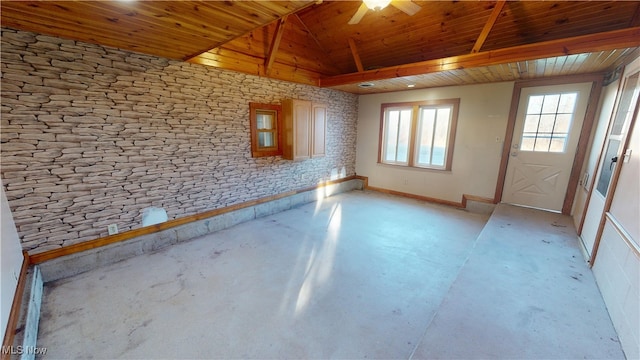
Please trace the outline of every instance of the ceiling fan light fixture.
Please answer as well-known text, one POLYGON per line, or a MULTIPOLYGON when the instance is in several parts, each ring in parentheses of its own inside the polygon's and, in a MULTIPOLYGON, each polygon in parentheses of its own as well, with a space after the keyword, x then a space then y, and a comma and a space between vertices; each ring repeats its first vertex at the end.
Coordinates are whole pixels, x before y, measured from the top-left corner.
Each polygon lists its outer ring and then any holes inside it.
POLYGON ((364 3, 367 7, 368 8, 372 10, 380 10, 384 8, 390 4, 392 0, 363 0, 364 3))

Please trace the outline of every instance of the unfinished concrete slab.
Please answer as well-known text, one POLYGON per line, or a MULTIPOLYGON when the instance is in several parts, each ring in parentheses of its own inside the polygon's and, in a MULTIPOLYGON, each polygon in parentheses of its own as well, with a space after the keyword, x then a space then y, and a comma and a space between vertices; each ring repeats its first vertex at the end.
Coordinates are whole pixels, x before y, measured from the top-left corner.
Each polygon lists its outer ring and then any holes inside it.
POLYGON ((479 237, 472 254, 452 286, 415 352, 414 358, 479 359, 497 358, 524 359, 625 359, 620 344, 591 271, 583 259, 570 217, 533 209, 499 204, 479 237))
POLYGON ((432 317, 470 251, 488 217, 446 207, 373 193, 354 191, 249 222, 150 254, 141 256, 46 285, 38 346, 48 347, 47 358, 321 358, 408 357, 423 333, 426 321, 432 317))
POLYGON ((475 245, 488 216, 371 192, 353 191, 252 221, 202 237, 45 285, 38 346, 48 348, 46 358, 382 358, 459 357, 524 357, 542 353, 529 350, 543 341, 529 331, 549 332, 555 339, 545 354, 554 358, 580 354, 605 354, 612 358, 623 356, 609 345, 615 336, 594 283, 581 257, 569 224, 559 223, 551 229, 566 233, 566 239, 554 235, 520 251, 516 244, 475 245), (546 304, 523 298, 525 313, 519 313, 520 297, 537 293, 553 295, 555 321, 538 322, 545 312, 546 304), (536 266, 537 276, 522 278, 529 283, 526 294, 518 287, 510 298, 497 290, 517 283, 526 266, 536 266), (545 261, 575 270, 568 283, 544 280, 559 277, 557 266, 547 265, 545 261), (502 321, 512 325, 509 341, 513 346, 496 346, 505 330, 494 326, 502 321), (555 346, 572 341, 580 335, 579 343, 593 343, 580 353, 555 346), (485 313, 466 312, 474 302, 482 302, 485 313), (474 264, 483 261, 496 264, 494 269, 474 264), (482 329, 480 337, 472 338, 475 329, 482 329), (576 293, 572 287, 583 287, 587 290, 576 293), (530 260, 520 252, 543 260, 530 260), (469 294, 459 288, 468 283, 469 294), (456 352, 444 351, 453 348, 465 348, 456 352), (443 335, 431 333, 440 328, 443 335), (447 329, 446 322, 457 324, 447 329), (590 298, 582 301, 577 295, 590 298))

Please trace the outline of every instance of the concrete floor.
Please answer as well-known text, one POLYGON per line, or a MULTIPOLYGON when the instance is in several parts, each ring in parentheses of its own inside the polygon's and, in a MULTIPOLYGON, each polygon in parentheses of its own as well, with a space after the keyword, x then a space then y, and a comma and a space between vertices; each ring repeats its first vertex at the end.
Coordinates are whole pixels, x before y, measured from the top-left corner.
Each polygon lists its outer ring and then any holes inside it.
POLYGON ((624 358, 592 275, 584 262, 568 217, 500 205, 484 231, 487 216, 372 192, 353 191, 237 226, 159 251, 45 285, 38 345, 47 348, 46 358, 515 358, 624 358))

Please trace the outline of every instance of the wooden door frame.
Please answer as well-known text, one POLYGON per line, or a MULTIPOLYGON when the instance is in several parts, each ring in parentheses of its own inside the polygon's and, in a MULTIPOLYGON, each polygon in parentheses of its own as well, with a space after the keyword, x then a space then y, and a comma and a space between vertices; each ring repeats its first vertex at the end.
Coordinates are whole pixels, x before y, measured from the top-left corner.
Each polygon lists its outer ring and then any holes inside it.
MULTIPOLYGON (((616 218, 609 212, 611 208, 623 166, 624 160, 619 163, 620 166, 615 166, 612 173, 607 193, 605 195, 605 200, 603 209, 589 260, 588 260, 590 267, 593 267, 595 262, 606 223, 608 219, 617 230, 620 226, 612 219, 616 218)), ((619 100, 621 100, 622 92, 629 76, 640 72, 640 65, 631 69, 632 73, 629 74, 627 67, 623 70, 613 110, 611 116, 610 122, 607 128, 607 132, 600 155, 594 177, 598 176, 601 165, 600 161, 606 150, 609 133, 619 109, 619 100)), ((636 102, 631 118, 628 129, 620 146, 623 150, 628 148, 633 132, 635 129, 637 119, 640 115, 640 102, 636 102)), ((590 198, 594 189, 592 185, 588 200, 590 198)), ((634 250, 634 245, 630 247, 634 250)), ((637 60, 633 60, 632 63, 637 60)))
POLYGON ((568 215, 571 213, 581 169, 583 164, 595 117, 603 84, 605 74, 601 73, 595 74, 577 75, 519 81, 514 84, 507 126, 504 138, 501 160, 498 176, 498 180, 494 197, 494 203, 499 203, 502 199, 504 184, 506 180, 506 173, 516 120, 521 91, 523 88, 572 84, 592 82, 591 92, 588 101, 584 120, 580 134, 575 156, 570 174, 569 181, 562 209, 562 213, 568 215))

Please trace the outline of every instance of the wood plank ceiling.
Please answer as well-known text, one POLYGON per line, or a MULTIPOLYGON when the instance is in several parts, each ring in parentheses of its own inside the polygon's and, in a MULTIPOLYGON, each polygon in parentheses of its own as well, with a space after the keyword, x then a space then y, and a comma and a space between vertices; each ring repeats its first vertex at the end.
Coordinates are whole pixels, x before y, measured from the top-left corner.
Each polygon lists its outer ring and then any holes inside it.
POLYGON ((411 17, 392 5, 378 11, 369 10, 358 24, 348 25, 349 20, 361 5, 360 1, 30 1, 4 1, 0 2, 2 26, 52 35, 279 79, 333 88, 355 93, 368 93, 404 90, 411 85, 416 88, 526 79, 550 76, 611 72, 640 48, 640 1, 413 1, 421 9, 411 17), (367 89, 357 85, 364 82, 375 84, 367 89))

